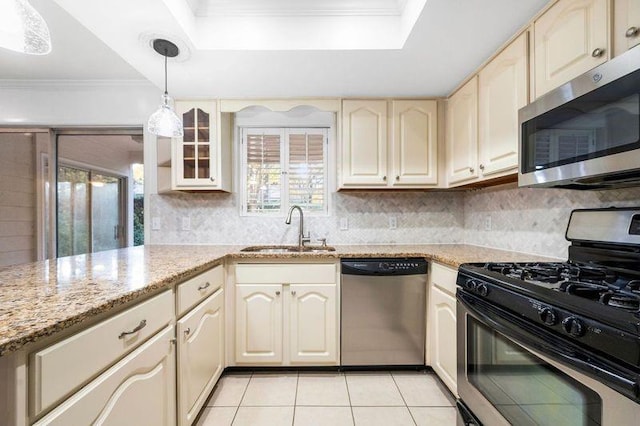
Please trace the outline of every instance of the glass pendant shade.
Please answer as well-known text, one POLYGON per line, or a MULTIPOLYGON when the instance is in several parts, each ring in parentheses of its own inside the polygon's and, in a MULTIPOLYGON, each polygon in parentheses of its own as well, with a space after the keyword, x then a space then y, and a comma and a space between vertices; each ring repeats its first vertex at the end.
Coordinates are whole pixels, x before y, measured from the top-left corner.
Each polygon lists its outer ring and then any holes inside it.
POLYGON ((157 111, 150 116, 147 127, 150 133, 160 136, 169 137, 183 137, 183 125, 182 121, 172 108, 173 99, 166 93, 162 95, 162 102, 157 111))
POLYGON ((44 55, 51 52, 51 42, 49 30, 46 23, 40 14, 29 4, 27 0, 3 0, 0 4, 0 47, 22 53, 37 55, 44 55))

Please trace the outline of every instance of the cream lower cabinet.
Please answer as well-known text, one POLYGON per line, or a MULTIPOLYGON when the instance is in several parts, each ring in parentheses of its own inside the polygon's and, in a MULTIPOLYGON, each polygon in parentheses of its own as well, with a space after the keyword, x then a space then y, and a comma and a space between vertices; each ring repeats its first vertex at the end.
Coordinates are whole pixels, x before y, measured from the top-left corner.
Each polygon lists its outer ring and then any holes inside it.
POLYGON ((188 425, 192 424, 224 369, 224 289, 220 289, 211 295, 177 322, 176 330, 177 342, 178 382, 178 425, 188 425))
POLYGON ((456 300, 455 295, 457 271, 451 268, 433 262, 431 266, 429 292, 428 322, 429 350, 431 367, 453 394, 457 396, 457 369, 456 330, 456 300))
POLYGON ((610 30, 609 19, 610 0, 559 0, 533 23, 534 38, 534 48, 533 61, 535 96, 537 98, 589 70, 607 61, 610 55, 609 48, 609 34, 610 30))
POLYGON ((236 273, 235 300, 235 328, 236 332, 235 349, 235 362, 240 365, 338 365, 338 322, 336 272, 336 264, 312 265, 292 264, 248 265, 237 265, 236 273))
POLYGON ((159 425, 172 426, 176 424, 175 371, 175 347, 172 342, 174 335, 174 325, 169 325, 161 332, 120 361, 36 423, 34 425, 111 425, 115 426, 132 425, 159 425))

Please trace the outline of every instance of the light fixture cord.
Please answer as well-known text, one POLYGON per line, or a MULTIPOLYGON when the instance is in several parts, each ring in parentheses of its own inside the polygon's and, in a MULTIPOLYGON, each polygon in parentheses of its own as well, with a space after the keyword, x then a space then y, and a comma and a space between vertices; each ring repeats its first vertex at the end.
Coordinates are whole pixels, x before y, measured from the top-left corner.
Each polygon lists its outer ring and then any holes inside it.
POLYGON ((166 47, 164 50, 165 61, 165 65, 164 69, 165 73, 165 95, 168 95, 167 84, 167 68, 168 54, 168 50, 166 47))

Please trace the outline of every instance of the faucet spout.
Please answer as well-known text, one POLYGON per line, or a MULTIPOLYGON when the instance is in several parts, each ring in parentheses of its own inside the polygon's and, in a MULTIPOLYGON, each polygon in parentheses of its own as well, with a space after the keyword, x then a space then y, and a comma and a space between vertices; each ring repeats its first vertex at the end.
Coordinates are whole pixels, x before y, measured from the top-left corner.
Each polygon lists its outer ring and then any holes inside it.
POLYGON ((299 226, 298 241, 298 245, 301 250, 305 242, 310 242, 310 236, 304 237, 304 221, 303 212, 300 206, 294 204, 289 210, 285 222, 287 225, 291 224, 292 214, 295 209, 299 212, 300 219, 299 226))

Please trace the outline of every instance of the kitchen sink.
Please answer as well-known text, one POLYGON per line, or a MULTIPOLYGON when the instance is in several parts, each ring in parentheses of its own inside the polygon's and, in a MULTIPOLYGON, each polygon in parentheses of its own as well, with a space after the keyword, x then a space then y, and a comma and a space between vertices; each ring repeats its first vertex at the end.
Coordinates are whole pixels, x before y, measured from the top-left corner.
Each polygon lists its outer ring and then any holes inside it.
POLYGON ((335 251, 335 248, 330 246, 309 246, 309 245, 301 247, 297 246, 285 245, 265 245, 261 246, 252 246, 246 247, 240 250, 242 252, 265 253, 314 253, 331 252, 335 251))

